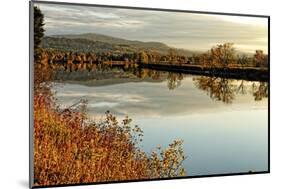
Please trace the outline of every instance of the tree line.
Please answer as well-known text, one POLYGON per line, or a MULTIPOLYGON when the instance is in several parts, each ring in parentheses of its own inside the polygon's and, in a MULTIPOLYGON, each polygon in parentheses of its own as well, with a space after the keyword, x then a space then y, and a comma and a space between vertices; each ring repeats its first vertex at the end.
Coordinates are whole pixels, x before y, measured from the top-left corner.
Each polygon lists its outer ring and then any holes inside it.
POLYGON ((217 67, 223 67, 240 66, 245 67, 243 66, 252 67, 260 67, 267 68, 268 66, 268 55, 264 54, 263 50, 256 50, 253 56, 249 55, 238 53, 234 47, 234 43, 226 43, 224 44, 220 44, 213 47, 205 53, 191 57, 193 63, 196 64, 200 64, 204 66, 217 67))
POLYGON ((146 64, 151 63, 158 64, 177 64, 200 65, 206 67, 253 67, 268 68, 268 55, 261 50, 257 50, 253 55, 249 55, 238 53, 234 47, 234 43, 225 43, 213 47, 205 53, 197 54, 192 55, 194 56, 189 56, 178 55, 176 51, 172 49, 169 50, 168 54, 163 55, 155 51, 145 51, 125 53, 119 52, 120 53, 106 52, 94 52, 94 51, 85 53, 83 52, 64 52, 53 49, 41 49, 41 56, 43 56, 46 61, 46 64, 81 64, 85 63, 90 64, 94 63, 97 64, 107 62, 113 62, 120 61, 126 63, 136 64, 141 63, 146 64))

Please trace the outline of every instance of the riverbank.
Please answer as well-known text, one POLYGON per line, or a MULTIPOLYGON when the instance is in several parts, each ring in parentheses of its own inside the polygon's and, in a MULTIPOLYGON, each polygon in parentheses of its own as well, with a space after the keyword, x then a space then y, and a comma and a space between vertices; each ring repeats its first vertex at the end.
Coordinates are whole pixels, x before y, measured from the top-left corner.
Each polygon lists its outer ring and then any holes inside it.
POLYGON ((94 62, 92 63, 85 62, 81 63, 69 63, 71 64, 63 63, 55 63, 55 65, 63 65, 66 69, 71 70, 78 70, 82 68, 87 68, 90 72, 94 67, 94 69, 100 65, 105 65, 111 67, 127 68, 131 67, 136 68, 136 67, 145 68, 162 71, 181 73, 197 75, 202 75, 206 76, 219 77, 233 79, 241 79, 251 81, 269 81, 269 69, 264 67, 234 66, 225 67, 219 66, 215 67, 198 65, 181 63, 176 63, 172 64, 159 62, 157 63, 140 63, 120 61, 105 61, 101 63, 94 62))
POLYGON ((138 63, 139 67, 144 68, 153 69, 157 70, 173 72, 189 74, 198 75, 227 78, 237 79, 241 79, 251 81, 269 81, 269 70, 266 68, 244 67, 231 67, 227 68, 219 67, 204 67, 199 65, 181 64, 168 64, 150 63, 146 64, 142 63, 138 63))

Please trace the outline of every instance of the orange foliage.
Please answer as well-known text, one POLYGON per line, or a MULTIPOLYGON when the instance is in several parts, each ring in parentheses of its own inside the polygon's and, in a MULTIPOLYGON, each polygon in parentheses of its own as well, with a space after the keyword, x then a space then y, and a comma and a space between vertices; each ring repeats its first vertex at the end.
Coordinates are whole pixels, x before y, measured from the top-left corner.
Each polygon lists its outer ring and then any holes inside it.
POLYGON ((128 180, 171 177, 185 175, 185 171, 182 166, 182 162, 186 158, 183 153, 182 146, 182 141, 174 141, 168 148, 163 150, 159 149, 150 155, 146 154, 140 149, 138 144, 142 139, 143 133, 138 126, 131 126, 131 120, 127 116, 120 124, 114 116, 107 112, 104 119, 98 122, 89 121, 83 112, 66 109, 62 110, 58 108, 50 96, 45 94, 36 94, 34 100, 34 185, 38 186, 49 185, 84 183, 100 182, 105 181, 113 181, 128 180))

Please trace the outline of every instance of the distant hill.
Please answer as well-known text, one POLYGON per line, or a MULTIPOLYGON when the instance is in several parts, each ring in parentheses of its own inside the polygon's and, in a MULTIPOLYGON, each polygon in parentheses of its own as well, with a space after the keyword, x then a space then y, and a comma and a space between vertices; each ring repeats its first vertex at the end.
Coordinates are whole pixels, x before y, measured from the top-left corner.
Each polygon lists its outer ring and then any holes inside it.
POLYGON ((62 51, 90 52, 94 51, 95 52, 117 52, 115 53, 122 52, 128 52, 150 51, 155 51, 161 54, 167 54, 171 48, 176 51, 178 55, 190 56, 198 52, 181 49, 177 49, 169 46, 163 43, 157 42, 145 42, 132 40, 128 40, 94 33, 87 33, 85 34, 59 35, 55 35, 44 37, 42 43, 43 48, 49 48, 56 49, 62 51))
POLYGON ((52 35, 51 37, 61 38, 76 39, 86 39, 92 41, 97 41, 106 43, 117 44, 132 44, 139 43, 139 41, 133 41, 120 38, 113 37, 105 35, 93 33, 84 33, 86 34, 81 34, 57 35, 52 35))

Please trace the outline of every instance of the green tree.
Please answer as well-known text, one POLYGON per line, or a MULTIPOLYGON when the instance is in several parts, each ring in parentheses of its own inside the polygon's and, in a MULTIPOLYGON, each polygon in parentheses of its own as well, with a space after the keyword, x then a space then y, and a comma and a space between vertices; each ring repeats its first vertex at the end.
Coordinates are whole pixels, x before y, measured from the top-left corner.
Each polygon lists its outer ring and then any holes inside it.
POLYGON ((34 6, 34 48, 35 50, 38 49, 41 43, 42 39, 44 35, 44 31, 45 31, 43 27, 44 25, 44 16, 41 11, 38 7, 34 6))

